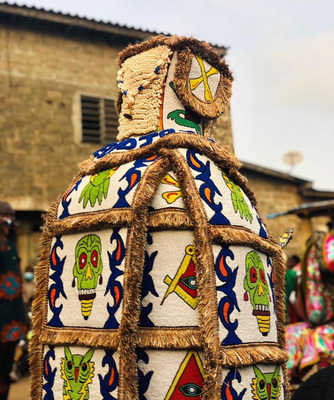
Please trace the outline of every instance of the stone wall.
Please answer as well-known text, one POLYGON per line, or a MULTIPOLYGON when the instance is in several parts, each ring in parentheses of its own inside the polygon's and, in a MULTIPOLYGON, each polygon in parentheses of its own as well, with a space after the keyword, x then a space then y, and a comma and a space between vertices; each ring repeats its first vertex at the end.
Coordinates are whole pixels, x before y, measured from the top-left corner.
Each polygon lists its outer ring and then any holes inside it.
POLYGON ((229 149, 234 153, 233 138, 232 132, 231 119, 230 108, 228 108, 221 117, 218 118, 215 131, 214 137, 217 142, 222 145, 225 146, 229 147, 229 149))
POLYGON ((88 158, 99 145, 83 144, 76 144, 74 139, 73 116, 74 97, 80 92, 116 98, 117 90, 116 84, 117 56, 120 48, 111 47, 107 42, 87 37, 71 37, 71 35, 43 33, 19 26, 14 29, 0 27, 0 91, 1 95, 0 110, 0 129, 2 133, 0 167, 1 198, 10 202, 15 210, 45 210, 67 187, 77 172, 79 163, 88 158))
MULTIPOLYGON (((67 188, 78 171, 79 164, 86 159, 101 146, 97 144, 80 144, 76 137, 80 119, 78 108, 79 93, 116 99, 117 93, 116 75, 118 53, 125 47, 110 42, 110 38, 97 32, 81 30, 60 30, 54 25, 41 25, 24 22, 13 25, 0 21, 0 129, 1 133, 0 150, 0 180, 1 200, 10 202, 15 211, 45 211, 67 188)), ((34 222, 23 219, 18 229, 17 243, 23 269, 28 265, 35 264, 39 251, 38 240, 41 234, 32 228, 34 222)), ((218 121, 220 139, 223 143, 233 147, 229 112, 218 121)))
POLYGON ((280 237, 286 229, 293 228, 294 230, 293 238, 284 251, 287 256, 296 255, 301 257, 305 247, 305 243, 307 239, 311 234, 311 226, 309 220, 301 219, 295 215, 289 215, 277 217, 273 219, 266 218, 268 214, 282 212, 301 204, 303 201, 298 191, 298 185, 292 181, 291 182, 267 175, 260 174, 246 170, 242 171, 248 180, 248 186, 254 193, 258 204, 257 208, 267 227, 270 234, 276 238, 280 237))
MULTIPOLYGON (((78 144, 75 138, 75 128, 79 123, 80 114, 75 110, 79 93, 116 98, 117 92, 116 78, 118 53, 123 48, 112 45, 105 39, 82 33, 78 34, 43 32, 20 25, 13 28, 6 26, 0 26, 0 91, 1 95, 0 110, 0 129, 3 135, 0 145, 1 156, 0 167, 1 196, 3 200, 9 201, 15 210, 44 210, 56 199, 59 194, 64 192, 78 170, 78 165, 95 151, 100 145, 78 144)), ((230 117, 228 112, 219 123, 220 138, 227 144, 232 145, 232 136, 230 128, 230 117)))

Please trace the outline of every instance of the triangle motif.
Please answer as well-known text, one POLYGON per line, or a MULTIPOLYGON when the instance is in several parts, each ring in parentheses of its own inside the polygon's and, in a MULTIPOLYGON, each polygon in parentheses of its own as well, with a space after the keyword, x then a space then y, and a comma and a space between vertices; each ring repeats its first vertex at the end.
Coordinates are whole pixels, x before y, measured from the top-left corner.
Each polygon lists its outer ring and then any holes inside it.
POLYGON ((197 352, 193 351, 189 351, 180 366, 166 396, 164 400, 185 400, 190 398, 196 400, 201 400, 202 391, 204 380, 204 371, 203 367, 202 362, 197 352))
POLYGON ((164 283, 168 286, 161 304, 162 305, 168 296, 173 292, 177 294, 182 300, 188 304, 191 308, 196 309, 198 304, 197 290, 196 267, 196 262, 195 249, 193 245, 188 245, 185 250, 185 255, 173 279, 170 276, 166 275, 164 279, 164 283))

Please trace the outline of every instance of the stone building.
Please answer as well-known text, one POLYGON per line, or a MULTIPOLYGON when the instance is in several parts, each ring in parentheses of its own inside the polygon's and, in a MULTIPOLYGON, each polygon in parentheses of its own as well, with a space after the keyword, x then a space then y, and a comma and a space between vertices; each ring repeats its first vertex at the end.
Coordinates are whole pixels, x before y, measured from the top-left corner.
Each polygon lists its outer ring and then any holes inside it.
POLYGON ((305 203, 310 203, 323 200, 334 199, 334 192, 319 191, 312 188, 312 182, 270 169, 244 162, 240 172, 249 180, 249 186, 255 194, 257 200, 260 213, 263 216, 269 231, 272 235, 278 238, 286 229, 290 228, 294 229, 293 239, 288 246, 284 250, 287 256, 294 255, 302 256, 306 241, 314 230, 326 230, 326 223, 330 219, 325 217, 309 218, 300 218, 295 215, 289 215, 273 218, 268 218, 268 216, 277 214, 305 203))
MULTIPOLYGON (((36 263, 39 252, 40 227, 42 223, 41 215, 67 186, 77 172, 79 163, 88 158, 96 149, 114 140, 117 132, 117 116, 114 105, 117 93, 116 76, 118 54, 126 45, 148 39, 155 33, 34 8, 3 3, 0 7, 0 91, 1 95, 0 114, 1 139, 0 144, 0 166, 1 200, 10 202, 15 210, 20 221, 17 240, 23 268, 36 263)), ((301 187, 311 183, 251 165, 246 163, 242 172, 249 178, 250 184, 259 202, 260 211, 262 215, 302 203, 305 199, 301 187)), ((216 139, 233 149, 230 112, 218 119, 216 139)), ((276 235, 280 234, 285 223, 268 221, 268 225, 276 235)), ((215 47, 223 58, 226 52, 225 47, 215 47)), ((297 241, 292 251, 297 251, 301 245, 297 241)), ((299 225, 301 221, 291 221, 299 225)), ((307 226, 304 230, 308 234, 307 226)))

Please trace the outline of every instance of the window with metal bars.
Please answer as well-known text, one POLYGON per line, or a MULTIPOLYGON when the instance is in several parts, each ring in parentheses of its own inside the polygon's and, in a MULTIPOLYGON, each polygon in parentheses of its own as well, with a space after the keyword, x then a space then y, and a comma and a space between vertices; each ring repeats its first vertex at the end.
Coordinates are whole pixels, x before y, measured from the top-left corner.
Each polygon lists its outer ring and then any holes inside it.
POLYGON ((116 141, 116 137, 118 133, 118 116, 116 110, 115 101, 110 99, 81 95, 81 117, 82 139, 82 143, 95 143, 104 145, 116 141))

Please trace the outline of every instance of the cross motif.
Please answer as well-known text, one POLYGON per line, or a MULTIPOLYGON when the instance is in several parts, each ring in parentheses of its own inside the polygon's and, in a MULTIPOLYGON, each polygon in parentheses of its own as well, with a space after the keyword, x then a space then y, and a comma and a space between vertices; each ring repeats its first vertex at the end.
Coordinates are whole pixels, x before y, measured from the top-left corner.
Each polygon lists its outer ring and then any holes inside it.
POLYGON ((200 76, 196 78, 192 78, 189 80, 190 86, 191 91, 195 90, 203 81, 204 87, 204 97, 206 101, 212 102, 213 100, 212 92, 208 83, 208 79, 210 76, 218 73, 218 71, 216 68, 212 67, 207 71, 205 71, 205 67, 204 64, 203 59, 197 56, 195 56, 199 64, 201 71, 201 76, 200 76))

